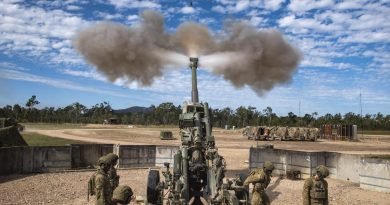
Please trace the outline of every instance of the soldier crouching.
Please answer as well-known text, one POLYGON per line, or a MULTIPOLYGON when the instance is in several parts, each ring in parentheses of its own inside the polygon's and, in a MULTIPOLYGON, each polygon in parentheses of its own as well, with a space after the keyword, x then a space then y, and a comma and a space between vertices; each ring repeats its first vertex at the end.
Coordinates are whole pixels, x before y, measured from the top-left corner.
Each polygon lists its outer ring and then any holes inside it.
POLYGON ((327 205, 329 204, 328 199, 328 185, 327 181, 323 178, 326 178, 329 174, 329 170, 323 165, 321 165, 316 168, 316 174, 313 176, 305 180, 303 188, 303 205, 327 205))
POLYGON ((270 200, 265 191, 271 180, 271 175, 274 168, 273 164, 269 161, 265 161, 263 167, 264 168, 259 168, 252 171, 245 181, 243 186, 248 186, 251 182, 254 186, 252 193, 251 205, 268 205, 270 204, 270 200))
POLYGON ((133 194, 132 190, 129 186, 125 186, 121 185, 119 186, 117 186, 113 193, 112 204, 115 205, 126 205, 130 203, 130 202, 133 198, 133 194))

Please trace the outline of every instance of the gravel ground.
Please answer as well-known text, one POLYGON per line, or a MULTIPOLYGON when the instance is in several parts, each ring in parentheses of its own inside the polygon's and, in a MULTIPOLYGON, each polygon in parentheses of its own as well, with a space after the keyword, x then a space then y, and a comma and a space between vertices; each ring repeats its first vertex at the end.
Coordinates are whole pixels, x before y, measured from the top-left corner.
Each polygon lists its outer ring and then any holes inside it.
MULTIPOLYGON (((87 182, 93 171, 81 171, 79 172, 50 173, 42 174, 0 176, 0 205, 7 204, 70 204, 75 205, 94 204, 93 198, 87 204, 87 182)), ((247 170, 248 164, 244 162, 249 158, 249 147, 259 144, 270 143, 274 144, 275 148, 296 150, 317 151, 333 151, 364 154, 390 154, 390 142, 386 140, 367 138, 360 142, 331 141, 303 142, 282 142, 278 141, 266 142, 256 142, 248 140, 238 131, 226 131, 218 129, 213 132, 221 155, 225 157, 228 169, 232 171, 226 175, 232 177, 233 173, 247 170)), ((180 144, 180 140, 161 141, 159 137, 160 128, 133 128, 131 129, 87 129, 47 130, 33 130, 39 133, 55 137, 104 143, 137 144, 165 144, 176 145, 180 144)), ((390 193, 384 193, 360 189, 357 184, 328 178, 330 199, 330 204, 357 205, 390 205, 390 193)), ((302 204, 302 198, 301 193, 304 180, 296 181, 284 180, 274 177, 267 191, 274 205, 297 204, 302 204)), ((139 169, 137 170, 119 170, 117 174, 121 175, 120 183, 130 185, 137 196, 144 196, 146 192, 146 185, 148 169, 139 169)), ((179 130, 172 129, 175 138, 179 130)))
MULTIPOLYGON (((83 172, 76 172, 54 173, 27 175, 13 175, 0 177, 0 204, 4 205, 13 204, 70 204, 75 205, 94 204, 94 198, 88 204, 86 199, 87 191, 86 184, 93 171, 87 171, 83 172)), ((360 189, 357 184, 347 182, 333 179, 328 179, 330 196, 330 204, 341 205, 364 205, 368 204, 373 205, 390 205, 390 193, 384 193, 360 189)), ((267 191, 272 201, 272 205, 298 204, 302 204, 302 200, 301 193, 303 184, 303 180, 293 181, 274 177, 267 191)), ((146 189, 147 169, 140 169, 136 170, 119 170, 118 173, 121 177, 120 182, 131 186, 137 196, 144 196, 146 189)))

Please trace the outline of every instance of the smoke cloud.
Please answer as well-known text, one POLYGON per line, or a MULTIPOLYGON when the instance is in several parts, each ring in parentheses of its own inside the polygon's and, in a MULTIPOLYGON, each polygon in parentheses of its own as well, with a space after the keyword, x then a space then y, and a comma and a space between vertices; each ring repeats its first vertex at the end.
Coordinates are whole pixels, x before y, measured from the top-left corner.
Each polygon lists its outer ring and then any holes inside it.
POLYGON ((231 22, 225 27, 224 34, 213 36, 206 27, 192 22, 187 22, 180 25, 176 32, 168 34, 164 29, 164 20, 161 14, 151 11, 141 13, 141 24, 132 28, 119 24, 104 22, 79 32, 74 40, 74 46, 90 63, 96 66, 98 70, 107 76, 109 80, 125 79, 126 83, 137 82, 144 86, 150 85, 155 77, 161 76, 165 68, 169 67, 180 68, 188 66, 189 62, 188 57, 199 57, 199 62, 201 67, 209 70, 215 74, 220 75, 237 87, 249 86, 260 96, 278 85, 289 82, 300 60, 300 53, 286 41, 277 30, 257 30, 244 22, 231 22))
POLYGON ((214 45, 214 41, 207 28, 193 22, 186 22, 179 26, 178 30, 176 32, 173 36, 173 40, 175 44, 179 49, 184 50, 187 55, 191 57, 199 57, 199 55, 208 53, 213 49, 214 45))
POLYGON ((130 28, 124 25, 107 22, 100 23, 92 27, 78 33, 73 43, 75 47, 86 59, 89 62, 97 67, 98 71, 102 72, 109 80, 114 81, 125 77, 126 83, 137 82, 144 86, 151 84, 156 76, 161 76, 164 65, 170 65, 183 66, 188 64, 187 57, 178 53, 171 51, 170 38, 164 31, 163 17, 157 12, 147 11, 141 14, 142 21, 140 25, 136 27, 130 28))
POLYGON ((259 31, 245 23, 239 22, 233 22, 226 27, 227 35, 220 42, 215 49, 218 53, 200 57, 200 65, 206 68, 211 68, 213 73, 221 75, 226 79, 230 81, 237 87, 241 87, 247 85, 253 89, 258 95, 262 95, 277 85, 289 82, 300 60, 300 55, 299 51, 286 42, 281 34, 275 30, 267 30, 259 31))

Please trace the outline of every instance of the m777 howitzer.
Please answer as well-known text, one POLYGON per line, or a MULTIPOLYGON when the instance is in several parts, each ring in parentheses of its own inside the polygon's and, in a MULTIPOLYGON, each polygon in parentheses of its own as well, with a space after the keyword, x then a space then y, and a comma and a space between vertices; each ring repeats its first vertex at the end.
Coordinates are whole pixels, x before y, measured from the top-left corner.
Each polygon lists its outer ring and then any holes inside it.
POLYGON ((162 172, 165 180, 160 182, 159 170, 150 170, 148 177, 147 188, 147 202, 150 204, 161 204, 165 203, 170 205, 205 204, 232 204, 230 205, 248 204, 249 200, 248 187, 242 186, 246 176, 240 175, 233 179, 224 179, 225 175, 226 164, 224 159, 218 152, 212 132, 211 111, 207 103, 198 103, 198 97, 196 73, 198 58, 190 58, 190 67, 192 71, 192 102, 184 102, 182 113, 179 117, 179 124, 181 141, 181 145, 179 151, 174 156, 172 172, 169 163, 164 163, 166 170, 162 172))

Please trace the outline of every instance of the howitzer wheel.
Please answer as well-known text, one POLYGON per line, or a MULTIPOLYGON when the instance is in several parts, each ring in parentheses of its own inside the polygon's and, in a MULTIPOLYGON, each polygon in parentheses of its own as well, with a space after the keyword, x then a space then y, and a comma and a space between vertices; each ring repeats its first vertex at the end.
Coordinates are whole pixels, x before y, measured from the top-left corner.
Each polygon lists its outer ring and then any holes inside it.
POLYGON ((236 193, 236 196, 239 202, 239 204, 244 205, 249 205, 249 192, 246 190, 241 191, 243 192, 236 193))
POLYGON ((147 186, 147 201, 152 204, 157 204, 158 202, 160 192, 158 189, 158 185, 160 181, 159 171, 157 170, 150 170, 148 175, 147 186))

